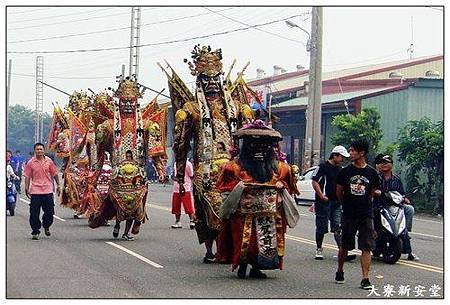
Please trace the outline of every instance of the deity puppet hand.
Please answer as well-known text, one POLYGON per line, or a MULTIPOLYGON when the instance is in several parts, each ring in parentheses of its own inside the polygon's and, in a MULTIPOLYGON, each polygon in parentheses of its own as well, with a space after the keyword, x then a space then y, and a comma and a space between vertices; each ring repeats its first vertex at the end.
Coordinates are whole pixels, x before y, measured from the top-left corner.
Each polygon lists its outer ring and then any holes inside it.
POLYGON ((284 184, 280 181, 277 181, 275 185, 276 188, 279 189, 283 189, 284 188, 284 184))

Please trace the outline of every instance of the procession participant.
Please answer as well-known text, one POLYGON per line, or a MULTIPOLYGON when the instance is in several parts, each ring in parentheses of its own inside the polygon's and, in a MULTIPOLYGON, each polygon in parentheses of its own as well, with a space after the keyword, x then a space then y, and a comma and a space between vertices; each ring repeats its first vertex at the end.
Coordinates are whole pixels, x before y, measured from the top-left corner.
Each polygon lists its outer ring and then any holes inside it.
POLYGON ((196 214, 196 220, 195 227, 200 245, 205 243, 206 251, 203 263, 211 263, 215 261, 215 255, 212 248, 220 227, 220 220, 218 215, 222 200, 220 195, 216 188, 216 183, 220 166, 229 160, 228 151, 232 145, 232 133, 254 117, 248 102, 241 99, 233 99, 231 95, 243 88, 243 81, 228 85, 224 83, 221 77, 223 73, 222 64, 222 53, 221 49, 213 51, 209 46, 196 45, 192 53, 193 64, 189 62, 192 75, 196 76, 196 86, 195 97, 172 68, 172 77, 166 72, 168 78, 172 104, 175 114, 174 141, 173 147, 177 169, 177 175, 174 179, 180 184, 179 192, 182 197, 186 190, 183 188, 187 156, 190 149, 191 140, 194 140, 193 154, 194 172, 193 186, 194 206, 196 214))
POLYGON ((108 119, 97 126, 95 139, 97 153, 99 157, 98 168, 103 165, 105 152, 110 152, 112 172, 110 179, 110 187, 98 210, 89 219, 90 228, 96 228, 115 217, 116 221, 113 231, 113 236, 117 239, 120 229, 120 223, 125 220, 126 226, 122 239, 131 240, 135 237, 129 235, 129 229, 134 236, 138 234, 142 223, 146 221, 146 212, 145 207, 148 190, 145 167, 147 156, 152 158, 158 173, 160 182, 166 181, 164 170, 166 159, 165 147, 166 129, 166 108, 160 109, 155 99, 141 110, 139 99, 143 97, 143 90, 134 78, 122 77, 119 81, 118 89, 114 91, 113 111, 108 119))
POLYGON ((282 269, 285 250, 285 240, 286 226, 294 227, 299 217, 292 194, 298 192, 294 183, 294 178, 289 165, 277 158, 274 147, 283 138, 279 132, 267 126, 259 119, 235 132, 236 139, 242 139, 242 145, 238 156, 224 165, 217 186, 219 190, 225 198, 220 213, 221 217, 229 227, 223 226, 219 239, 222 245, 217 255, 231 261, 233 271, 239 266, 237 274, 239 278, 245 278, 248 263, 252 265, 249 276, 255 278, 267 278, 261 270, 274 269, 282 269))

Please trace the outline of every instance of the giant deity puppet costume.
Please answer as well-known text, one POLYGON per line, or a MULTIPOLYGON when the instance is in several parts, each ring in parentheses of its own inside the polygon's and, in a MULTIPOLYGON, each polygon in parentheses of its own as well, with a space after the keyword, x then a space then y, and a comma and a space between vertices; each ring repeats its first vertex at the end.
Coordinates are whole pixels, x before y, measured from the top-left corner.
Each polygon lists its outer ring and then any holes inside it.
POLYGON ((192 75, 196 76, 196 89, 193 95, 184 83, 169 65, 172 74, 167 73, 172 104, 175 115, 174 140, 173 149, 175 157, 177 174, 175 178, 180 186, 180 194, 184 193, 183 185, 186 161, 193 140, 193 154, 194 166, 193 191, 196 216, 196 222, 195 226, 200 244, 204 243, 207 251, 203 261, 206 263, 215 262, 212 246, 217 237, 221 226, 218 214, 223 200, 216 188, 216 183, 221 165, 229 160, 229 150, 232 146, 232 133, 242 126, 243 124, 252 120, 253 114, 248 102, 243 100, 233 99, 243 87, 242 80, 238 83, 229 81, 223 82, 222 49, 213 50, 208 46, 196 45, 192 53, 193 63, 189 62, 192 75))
POLYGON ((220 213, 223 223, 219 242, 222 246, 219 250, 218 255, 232 262, 232 270, 238 268, 238 278, 245 278, 248 263, 252 265, 249 276, 256 278, 267 278, 261 270, 274 269, 282 269, 285 249, 285 240, 286 226, 294 227, 299 217, 294 199, 291 195, 298 192, 295 185, 295 180, 290 166, 281 160, 277 154, 276 149, 278 142, 283 139, 279 132, 267 126, 260 120, 256 120, 237 131, 234 135, 236 142, 241 141, 238 156, 223 166, 217 185, 218 189, 224 198, 220 213))
MULTIPOLYGON (((90 228, 96 228, 109 219, 116 218, 116 224, 113 231, 113 236, 118 238, 120 227, 120 222, 126 220, 126 226, 122 238, 129 240, 134 239, 129 234, 129 229, 134 236, 139 233, 140 226, 146 219, 145 205, 147 196, 147 180, 145 168, 147 157, 152 158, 156 167, 160 181, 164 182, 166 178, 164 169, 166 160, 165 146, 166 128, 166 108, 160 109, 155 99, 142 110, 139 101, 143 94, 135 80, 130 78, 120 79, 118 89, 114 91, 114 100, 112 117, 98 126, 96 133, 96 140, 99 159, 103 159, 106 151, 110 154, 112 171, 110 188, 97 212, 89 219, 90 228)), ((102 160, 99 164, 99 171, 103 164, 102 160)))

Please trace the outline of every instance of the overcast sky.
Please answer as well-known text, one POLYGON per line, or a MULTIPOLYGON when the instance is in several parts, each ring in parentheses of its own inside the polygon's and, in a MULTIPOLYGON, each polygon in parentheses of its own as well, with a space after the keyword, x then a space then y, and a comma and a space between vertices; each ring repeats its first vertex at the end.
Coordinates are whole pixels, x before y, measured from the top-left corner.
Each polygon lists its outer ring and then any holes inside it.
MULTIPOLYGON (((141 44, 158 44, 141 48, 139 82, 160 91, 167 86, 167 79, 156 64, 166 59, 188 84, 194 79, 183 59, 188 57, 195 44, 209 44, 213 49, 222 48, 224 67, 226 72, 233 59, 237 60, 233 76, 250 60, 250 65, 246 72, 247 79, 255 78, 257 68, 265 69, 267 76, 272 75, 274 65, 280 65, 288 71, 295 71, 298 64, 309 67, 309 55, 306 49, 307 35, 298 28, 290 28, 281 20, 297 15, 290 19, 310 33, 311 7, 214 7, 210 8, 196 7, 142 7, 141 44), (166 42, 193 38, 207 35, 213 36, 174 43, 166 42), (272 24, 246 30, 236 30, 264 23, 272 24), (216 35, 222 32, 232 32, 224 35, 216 35)), ((412 41, 414 44, 414 57, 443 54, 443 12, 441 7, 324 7, 323 50, 323 70, 327 71, 410 58, 407 51, 412 41)), ((130 7, 16 7, 8 7, 7 12, 7 52, 104 49, 130 46, 130 7)), ((26 54, 8 53, 7 58, 13 61, 10 104, 20 104, 35 109, 35 76, 36 56, 44 55, 44 81, 69 93, 88 88, 99 91, 110 86, 116 87, 115 77, 121 73, 121 66, 125 63, 128 71, 129 53, 127 49, 94 52, 80 52, 56 54, 26 54)), ((67 105, 67 96, 45 86, 44 91, 44 111, 51 113, 52 109, 51 101, 57 101, 62 105, 67 105)), ((155 93, 146 91, 145 102, 149 101, 155 93)))

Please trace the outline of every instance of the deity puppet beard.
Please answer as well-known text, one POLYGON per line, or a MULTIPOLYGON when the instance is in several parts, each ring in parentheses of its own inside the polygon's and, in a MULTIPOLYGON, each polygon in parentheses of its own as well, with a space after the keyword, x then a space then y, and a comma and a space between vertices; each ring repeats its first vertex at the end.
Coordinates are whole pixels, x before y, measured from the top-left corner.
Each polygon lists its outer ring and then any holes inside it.
POLYGON ((263 183, 269 182, 272 178, 274 173, 278 171, 278 166, 272 143, 266 139, 258 139, 252 138, 250 139, 244 139, 242 145, 238 159, 238 163, 256 182, 263 183))

